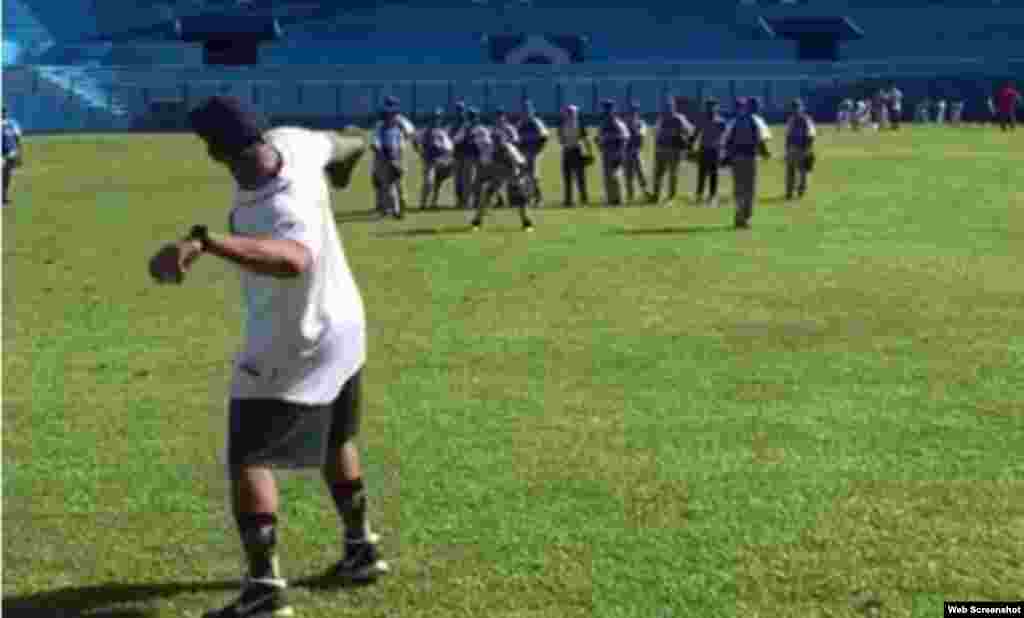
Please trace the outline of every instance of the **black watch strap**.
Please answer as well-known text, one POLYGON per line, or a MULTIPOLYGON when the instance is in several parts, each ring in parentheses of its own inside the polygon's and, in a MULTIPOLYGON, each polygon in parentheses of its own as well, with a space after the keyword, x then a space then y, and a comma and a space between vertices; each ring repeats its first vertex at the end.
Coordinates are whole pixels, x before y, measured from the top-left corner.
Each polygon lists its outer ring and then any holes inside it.
POLYGON ((208 228, 204 225, 194 225, 191 229, 188 238, 190 239, 199 241, 201 249, 205 252, 207 250, 209 241, 208 228))

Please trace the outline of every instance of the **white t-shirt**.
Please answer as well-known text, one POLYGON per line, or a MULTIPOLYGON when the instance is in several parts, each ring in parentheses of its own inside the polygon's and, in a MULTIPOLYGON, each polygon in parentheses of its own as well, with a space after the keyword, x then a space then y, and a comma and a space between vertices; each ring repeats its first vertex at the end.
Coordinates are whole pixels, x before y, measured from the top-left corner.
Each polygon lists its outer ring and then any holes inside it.
POLYGON ((266 133, 266 140, 278 149, 284 161, 280 176, 256 191, 238 189, 230 219, 232 234, 299 241, 309 249, 313 259, 310 270, 295 278, 278 278, 242 270, 241 279, 247 314, 244 347, 236 362, 231 391, 233 399, 269 398, 309 405, 324 405, 336 399, 346 381, 365 363, 366 349, 364 304, 346 260, 330 204, 330 193, 323 167, 334 157, 334 146, 327 134, 298 128, 279 128, 266 133))

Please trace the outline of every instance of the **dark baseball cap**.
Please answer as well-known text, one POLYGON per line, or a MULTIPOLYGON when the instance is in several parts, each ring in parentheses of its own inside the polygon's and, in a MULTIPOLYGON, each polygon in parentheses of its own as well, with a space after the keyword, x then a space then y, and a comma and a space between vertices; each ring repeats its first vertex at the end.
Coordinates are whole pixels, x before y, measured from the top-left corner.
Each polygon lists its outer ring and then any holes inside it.
POLYGON ((238 98, 227 96, 215 96, 208 99, 189 113, 189 121, 194 131, 213 149, 229 155, 234 155, 253 145, 262 141, 264 132, 270 128, 264 117, 248 107, 238 98))

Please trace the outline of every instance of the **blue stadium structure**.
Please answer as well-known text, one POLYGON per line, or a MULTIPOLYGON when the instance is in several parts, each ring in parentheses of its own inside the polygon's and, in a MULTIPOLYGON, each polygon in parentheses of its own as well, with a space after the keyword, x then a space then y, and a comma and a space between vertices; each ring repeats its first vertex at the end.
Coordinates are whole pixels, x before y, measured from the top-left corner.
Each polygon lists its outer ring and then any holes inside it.
POLYGON ((1004 76, 1019 68, 1011 59, 1024 35, 1024 0, 747 0, 719 2, 641 1, 617 8, 573 0, 437 0, 325 2, 298 0, 4 0, 4 101, 29 130, 137 127, 156 110, 173 110, 211 92, 234 92, 258 102, 276 115, 292 117, 351 117, 370 112, 382 95, 397 93, 417 110, 450 103, 454 97, 470 97, 485 105, 514 105, 526 94, 549 112, 570 99, 589 107, 600 96, 632 97, 651 109, 668 93, 728 97, 738 92, 782 101, 799 94, 824 93, 870 77, 1004 76), (233 44, 255 30, 266 33, 246 49, 233 44), (196 30, 223 32, 188 37, 196 30))

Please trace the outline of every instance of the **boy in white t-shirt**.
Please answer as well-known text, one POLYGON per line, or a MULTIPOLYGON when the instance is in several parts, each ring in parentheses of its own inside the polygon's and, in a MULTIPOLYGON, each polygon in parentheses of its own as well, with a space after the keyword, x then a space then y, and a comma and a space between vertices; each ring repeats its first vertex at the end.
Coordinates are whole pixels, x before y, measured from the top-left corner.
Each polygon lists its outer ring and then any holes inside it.
POLYGON ((371 580, 388 569, 377 557, 376 538, 368 529, 366 496, 355 438, 358 432, 361 370, 366 356, 365 321, 362 299, 344 255, 330 205, 329 178, 335 187, 346 187, 365 146, 362 140, 296 128, 268 129, 261 118, 232 97, 213 97, 189 114, 192 127, 206 143, 210 157, 228 167, 238 186, 227 234, 215 234, 197 224, 185 239, 165 246, 150 261, 150 274, 161 283, 181 283, 193 263, 204 254, 214 255, 240 266, 246 313, 245 344, 235 364, 230 396, 227 456, 232 488, 232 505, 249 566, 239 599, 206 617, 292 616, 276 555, 277 492, 274 468, 320 468, 344 525, 344 557, 328 573, 346 580, 371 580))

